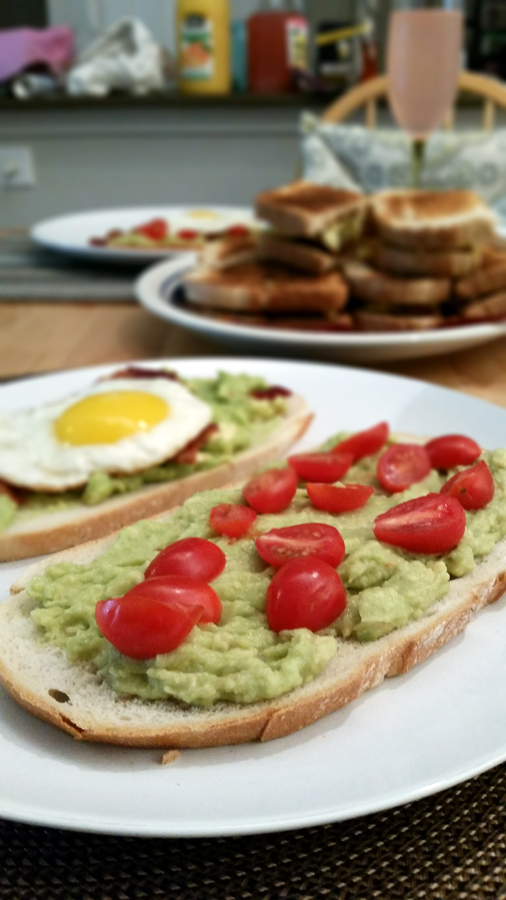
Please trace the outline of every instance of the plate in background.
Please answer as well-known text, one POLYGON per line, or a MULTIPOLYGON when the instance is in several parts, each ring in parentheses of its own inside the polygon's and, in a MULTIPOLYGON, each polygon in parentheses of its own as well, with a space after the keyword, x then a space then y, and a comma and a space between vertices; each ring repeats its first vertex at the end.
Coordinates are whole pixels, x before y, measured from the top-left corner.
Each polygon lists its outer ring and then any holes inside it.
MULTIPOLYGON (((136 207, 101 210, 76 213, 45 220, 35 225, 30 232, 31 239, 47 249, 99 261, 131 264, 146 264, 162 258, 195 258, 195 251, 164 249, 139 249, 92 246, 89 242, 91 238, 101 238, 111 229, 129 230, 153 218, 164 218, 170 223, 186 215, 192 219, 194 212, 208 212, 213 214, 212 222, 218 227, 225 227, 233 223, 259 227, 259 224, 250 208, 236 206, 189 205, 185 206, 158 206, 136 207)), ((194 224, 196 230, 200 221, 197 217, 194 224)))
MULTIPOLYGON (((264 833, 339 821, 393 807, 443 790, 506 760, 506 602, 506 597, 476 616, 465 632, 406 675, 392 678, 343 709, 289 737, 269 742, 202 750, 185 750, 172 765, 160 766, 160 752, 81 743, 25 712, 0 689, 0 816, 37 825, 125 835, 191 837, 264 833)), ((313 446, 340 429, 358 430, 386 418, 394 430, 421 435, 468 431, 484 446, 503 446, 506 432, 506 411, 468 396, 413 380, 333 365, 219 357, 210 359, 156 360, 150 364, 157 368, 164 363, 187 377, 212 377, 218 370, 255 373, 304 395, 316 415, 298 450, 313 446)), ((0 409, 10 410, 54 400, 87 385, 116 366, 68 371, 0 386, 0 409)), ((0 602, 26 562, 0 564, 0 602)))
POLYGON ((271 326, 244 324, 222 318, 205 311, 195 311, 182 304, 182 284, 184 276, 192 270, 195 261, 178 258, 152 266, 138 278, 135 287, 136 296, 142 305, 153 314, 174 324, 225 344, 236 351, 267 355, 292 356, 356 363, 370 363, 428 356, 469 348, 506 335, 506 321, 464 325, 412 332, 390 332, 386 333, 305 331, 271 326))

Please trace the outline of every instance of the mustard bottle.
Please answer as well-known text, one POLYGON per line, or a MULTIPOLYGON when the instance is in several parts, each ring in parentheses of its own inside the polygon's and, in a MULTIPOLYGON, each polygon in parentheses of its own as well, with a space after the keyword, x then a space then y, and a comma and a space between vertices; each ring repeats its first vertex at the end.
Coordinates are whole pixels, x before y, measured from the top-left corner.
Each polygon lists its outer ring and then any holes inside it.
POLYGON ((229 0, 177 0, 176 13, 176 25, 178 64, 178 87, 181 92, 189 94, 220 94, 229 92, 231 79, 230 50, 230 19, 229 0))

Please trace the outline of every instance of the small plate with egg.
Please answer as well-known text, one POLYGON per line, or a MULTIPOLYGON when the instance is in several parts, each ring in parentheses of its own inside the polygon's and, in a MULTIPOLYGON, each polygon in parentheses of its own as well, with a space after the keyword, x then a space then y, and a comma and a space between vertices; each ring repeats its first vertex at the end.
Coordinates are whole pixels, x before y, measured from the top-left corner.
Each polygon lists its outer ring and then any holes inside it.
POLYGON ((189 205, 185 206, 150 206, 108 209, 76 213, 45 220, 33 226, 29 235, 35 243, 47 249, 96 261, 142 265, 153 262, 161 258, 185 256, 189 258, 199 252, 208 241, 230 234, 248 234, 259 230, 262 226, 249 207, 189 205))

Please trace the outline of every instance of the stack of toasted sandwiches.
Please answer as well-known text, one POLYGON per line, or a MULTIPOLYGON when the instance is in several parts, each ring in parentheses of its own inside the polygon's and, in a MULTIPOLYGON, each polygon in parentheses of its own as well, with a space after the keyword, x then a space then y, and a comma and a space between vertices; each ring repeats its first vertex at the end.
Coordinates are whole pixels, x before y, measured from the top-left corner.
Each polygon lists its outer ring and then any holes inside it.
POLYGON ((186 298, 196 308, 221 310, 221 318, 236 319, 257 323, 301 327, 350 328, 354 325, 351 316, 343 313, 349 299, 349 288, 339 269, 342 249, 360 240, 368 207, 368 199, 363 195, 300 181, 262 194, 256 200, 256 213, 268 226, 256 236, 234 237, 208 244, 201 257, 201 265, 185 279, 186 298))
POLYGON ((185 278, 185 299, 195 310, 224 319, 246 323, 321 330, 410 330, 431 328, 460 321, 506 316, 506 251, 496 246, 495 217, 489 207, 471 190, 434 191, 406 190, 382 192, 372 197, 340 189, 300 181, 260 194, 256 199, 256 213, 266 228, 256 235, 233 236, 210 243, 202 253, 199 266, 185 278))
POLYGON ((467 318, 467 306, 476 296, 474 284, 493 285, 484 273, 494 257, 501 257, 500 251, 493 251, 491 246, 495 238, 495 217, 491 210, 474 192, 466 190, 430 191, 399 190, 380 193, 372 199, 370 208, 374 235, 367 248, 366 262, 353 259, 343 262, 343 273, 356 300, 354 319, 359 328, 370 330, 401 329, 423 329, 437 326, 461 316, 467 318))

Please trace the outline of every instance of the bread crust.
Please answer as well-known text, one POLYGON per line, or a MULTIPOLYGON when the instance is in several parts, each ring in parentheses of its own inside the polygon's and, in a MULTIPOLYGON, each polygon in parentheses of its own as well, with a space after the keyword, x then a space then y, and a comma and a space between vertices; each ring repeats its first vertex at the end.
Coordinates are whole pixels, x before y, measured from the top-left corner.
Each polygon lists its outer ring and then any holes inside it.
POLYGON ((415 190, 393 190, 378 193, 372 203, 372 217, 381 236, 391 243, 406 247, 439 250, 467 247, 489 242, 494 238, 496 220, 492 211, 473 191, 465 190, 437 191, 415 190))
POLYGON ((241 453, 228 463, 203 472, 162 484, 144 486, 138 491, 110 499, 94 507, 79 506, 63 512, 37 516, 28 523, 12 526, 0 534, 0 561, 10 561, 53 552, 102 537, 138 520, 178 506, 196 492, 219 487, 243 479, 256 469, 284 455, 288 449, 306 430, 313 418, 304 400, 296 394, 287 398, 287 416, 268 440, 241 453))
POLYGON ((333 271, 317 276, 303 275, 274 263, 258 263, 237 266, 223 271, 202 267, 189 274, 184 282, 186 297, 190 302, 206 307, 247 312, 315 312, 340 311, 346 304, 348 297, 348 287, 339 272, 333 271))
POLYGON ((481 262, 481 254, 475 247, 463 250, 435 251, 428 251, 423 248, 403 248, 377 241, 372 248, 372 263, 380 269, 396 274, 420 277, 431 277, 458 278, 466 276, 478 269, 481 262))
POLYGON ((258 218, 266 220, 277 230, 287 235, 305 237, 315 237, 327 227, 368 206, 369 200, 360 193, 324 185, 320 185, 300 180, 273 190, 263 192, 255 198, 255 211, 258 218))
POLYGON ((286 264, 292 268, 318 275, 326 273, 337 267, 337 258, 318 246, 286 239, 277 235, 267 232, 260 235, 258 240, 257 255, 260 260, 271 260, 279 263, 286 264))
MULTIPOLYGON (((407 672, 430 656, 463 630, 479 610, 498 599, 506 588, 505 538, 470 574, 453 581, 447 595, 431 607, 421 619, 366 645, 355 641, 341 641, 339 651, 321 675, 303 687, 274 700, 244 706, 220 704, 210 710, 182 707, 170 701, 145 701, 120 697, 85 667, 69 664, 63 651, 39 643, 29 614, 32 604, 24 591, 0 604, 0 681, 11 696, 28 711, 80 740, 136 747, 180 748, 218 746, 259 740, 268 741, 293 733, 351 702, 387 678, 407 672)), ((102 551, 103 543, 97 542, 83 554, 94 555, 102 551)), ((73 559, 72 550, 58 556, 73 559)))
POLYGON ((384 273, 362 262, 349 261, 343 264, 343 272, 350 285, 353 295, 370 303, 384 306, 395 307, 417 306, 428 307, 434 306, 448 299, 451 291, 451 283, 449 279, 437 278, 404 278, 384 273))

